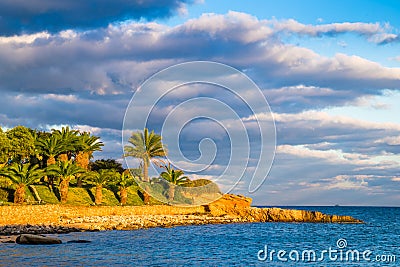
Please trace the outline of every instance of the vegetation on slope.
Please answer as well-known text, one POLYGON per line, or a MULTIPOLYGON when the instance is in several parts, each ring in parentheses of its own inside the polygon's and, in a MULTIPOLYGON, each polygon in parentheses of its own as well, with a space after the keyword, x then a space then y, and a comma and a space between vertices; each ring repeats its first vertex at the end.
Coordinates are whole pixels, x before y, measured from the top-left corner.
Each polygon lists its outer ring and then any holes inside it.
POLYGON ((94 151, 101 151, 103 144, 98 136, 65 127, 60 130, 54 129, 50 132, 37 131, 23 126, 18 126, 4 132, 0 127, 0 204, 18 203, 42 204, 47 203, 51 204, 90 205, 134 205, 171 203, 184 204, 196 204, 195 198, 200 198, 203 193, 207 195, 220 194, 218 186, 210 181, 201 179, 192 181, 184 175, 183 171, 175 169, 164 159, 168 152, 164 147, 161 136, 145 128, 143 131, 134 132, 129 140, 130 145, 125 147, 125 157, 134 157, 140 161, 140 166, 135 169, 124 170, 122 164, 113 159, 92 160, 94 151), (149 178, 148 169, 151 162, 166 170, 158 177, 149 178))

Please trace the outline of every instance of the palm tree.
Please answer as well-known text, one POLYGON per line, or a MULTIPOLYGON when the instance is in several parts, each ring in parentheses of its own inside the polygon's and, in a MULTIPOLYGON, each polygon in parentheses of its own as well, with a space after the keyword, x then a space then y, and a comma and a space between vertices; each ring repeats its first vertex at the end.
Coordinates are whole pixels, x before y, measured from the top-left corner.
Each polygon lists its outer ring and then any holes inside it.
POLYGON ((107 185, 109 183, 117 178, 120 174, 114 170, 108 170, 105 169, 101 170, 97 171, 99 172, 93 171, 86 173, 83 177, 90 183, 96 186, 95 200, 95 204, 97 205, 101 205, 102 201, 102 192, 103 186, 107 185))
POLYGON ((67 161, 71 159, 72 153, 78 140, 78 133, 80 133, 76 130, 72 130, 67 126, 68 127, 63 127, 61 128, 63 129, 59 130, 52 129, 52 134, 58 136, 60 140, 62 140, 66 150, 62 153, 58 155, 58 159, 61 161, 67 161))
MULTIPOLYGON (((82 132, 78 137, 77 142, 75 145, 75 161, 78 166, 86 170, 88 170, 90 160, 93 156, 93 152, 96 151, 102 151, 101 147, 104 146, 103 142, 99 141, 100 137, 95 136, 91 136, 89 132, 82 132)), ((79 175, 77 183, 78 187, 82 187, 82 179, 79 175)))
POLYGON ((90 157, 91 159, 93 155, 92 155, 94 151, 102 151, 101 147, 104 146, 104 142, 99 141, 100 137, 95 136, 91 136, 89 132, 82 132, 78 137, 78 141, 76 145, 77 150, 76 151, 76 156, 75 160, 77 165, 86 170, 88 170, 89 163, 90 157))
POLYGON ((175 190, 176 186, 182 185, 186 184, 189 180, 187 176, 183 176, 184 172, 181 170, 176 170, 171 167, 170 162, 169 164, 164 166, 165 170, 165 171, 160 174, 161 177, 170 183, 168 193, 168 197, 170 201, 173 201, 175 196, 175 190))
MULTIPOLYGON (((133 133, 132 134, 128 141, 132 145, 128 145, 124 147, 125 151, 124 157, 132 157, 140 159, 141 161, 143 173, 143 182, 149 182, 148 172, 148 168, 151 161, 159 161, 159 157, 163 157, 167 155, 167 150, 163 146, 162 141, 162 137, 159 135, 154 133, 154 131, 149 132, 146 127, 142 132, 138 131, 133 133)), ((145 186, 143 194, 144 198, 144 203, 148 204, 150 199, 147 192, 149 191, 148 186, 145 186)))
POLYGON ((167 154, 167 150, 163 147, 162 140, 161 136, 154 133, 154 131, 149 132, 146 127, 143 132, 138 131, 133 133, 128 141, 131 145, 124 146, 125 152, 124 158, 129 156, 140 159, 143 165, 143 179, 145 182, 149 182, 148 171, 149 163, 153 160, 157 161, 159 157, 165 157, 167 154))
POLYGON ((51 136, 47 137, 40 137, 36 140, 35 145, 38 149, 39 154, 43 155, 47 158, 46 165, 48 166, 52 165, 56 163, 56 157, 60 154, 66 151, 67 149, 63 140, 61 140, 59 135, 52 134, 51 136))
POLYGON ((126 205, 127 201, 128 193, 127 188, 135 184, 135 179, 132 174, 128 169, 121 174, 117 175, 117 182, 116 184, 118 185, 120 197, 120 201, 121 205, 126 205))
MULTIPOLYGON (((68 150, 68 148, 59 135, 44 133, 36 133, 36 138, 35 145, 37 153, 38 153, 37 158, 41 160, 46 158, 46 167, 51 165, 56 164, 56 157, 61 154, 68 150)), ((48 185, 51 191, 53 187, 54 177, 45 175, 44 179, 48 185)))
POLYGON ((67 202, 69 186, 70 181, 74 178, 75 175, 86 172, 86 171, 75 164, 70 162, 71 161, 60 161, 56 164, 54 164, 48 167, 47 170, 48 174, 51 174, 59 177, 60 181, 60 190, 61 200, 62 204, 67 202))
POLYGON ((25 187, 30 185, 41 179, 46 173, 41 169, 40 170, 38 165, 24 164, 14 164, 10 166, 0 169, 0 176, 4 176, 11 180, 16 186, 16 190, 14 194, 14 203, 19 204, 25 202, 25 187))

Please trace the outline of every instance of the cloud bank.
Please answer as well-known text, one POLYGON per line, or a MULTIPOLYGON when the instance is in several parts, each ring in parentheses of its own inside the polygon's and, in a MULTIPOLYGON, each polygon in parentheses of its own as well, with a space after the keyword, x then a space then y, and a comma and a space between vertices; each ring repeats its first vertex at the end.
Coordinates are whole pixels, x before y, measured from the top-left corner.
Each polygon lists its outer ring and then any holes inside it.
MULTIPOLYGON (((93 129, 106 140, 105 156, 120 158, 122 151, 120 132, 125 109, 133 93, 144 79, 167 66, 191 60, 212 60, 231 65, 243 71, 259 85, 270 104, 276 120, 278 139, 277 157, 264 193, 254 197, 257 203, 297 204, 312 204, 312 200, 324 196, 327 204, 335 204, 335 196, 342 194, 349 204, 376 203, 400 203, 398 196, 399 141, 400 125, 396 123, 381 123, 355 119, 350 116, 334 116, 321 110, 348 105, 361 105, 367 99, 382 95, 388 91, 398 92, 400 88, 400 68, 386 66, 371 59, 342 53, 325 56, 309 49, 285 41, 288 35, 317 38, 334 38, 339 35, 351 34, 371 45, 397 45, 398 35, 388 24, 372 23, 341 23, 306 25, 294 20, 261 20, 246 13, 206 14, 175 26, 168 26, 160 23, 131 20, 169 17, 189 1, 167 1, 160 7, 162 2, 150 1, 113 1, 106 14, 94 12, 84 22, 81 15, 92 2, 57 1, 32 1, 20 8, 23 1, 3 1, 0 5, 0 89, 2 93, 0 100, 0 126, 9 127, 21 124, 36 128, 45 128, 54 125, 68 124, 85 129, 93 129), (69 19, 61 23, 58 19, 68 15, 69 19), (278 192, 286 192, 285 198, 277 196, 278 192)), ((192 96, 209 95, 228 102, 240 112, 249 128, 254 127, 254 121, 231 96, 222 94, 215 90, 198 87, 189 92, 182 90, 171 96, 154 114, 154 118, 163 118, 175 102, 192 96)), ((207 122, 200 122, 201 130, 185 129, 188 133, 183 145, 189 156, 196 156, 199 152, 195 143, 212 128, 207 122)), ((203 175, 210 178, 227 162, 222 161, 203 175)), ((97 1, 99 5, 110 6, 110 1, 97 1)), ((195 113, 205 107, 194 107, 188 111, 195 113)), ((156 119, 153 127, 162 127, 156 119)), ((387 108, 383 104, 375 108, 387 108)))
POLYGON ((83 1, 77 0, 32 0, 28 1, 20 0, 5 0, 0 2, 0 35, 4 35, 9 36, 22 33, 31 33, 45 31, 52 32, 56 32, 67 29, 89 29, 106 26, 110 23, 128 20, 136 20, 143 19, 152 20, 158 18, 166 18, 175 14, 187 4, 194 2, 190 0, 162 0, 164 1, 150 0, 143 1, 137 0, 87 0, 83 1))

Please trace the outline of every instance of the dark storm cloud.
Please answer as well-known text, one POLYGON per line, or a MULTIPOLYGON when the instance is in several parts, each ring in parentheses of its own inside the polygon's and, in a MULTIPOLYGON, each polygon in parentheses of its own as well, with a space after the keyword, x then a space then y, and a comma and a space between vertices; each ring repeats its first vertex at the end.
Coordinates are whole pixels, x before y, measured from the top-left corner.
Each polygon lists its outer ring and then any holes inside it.
POLYGON ((0 35, 7 36, 23 33, 30 33, 44 31, 55 32, 67 29, 87 29, 107 26, 109 23, 131 19, 144 19, 151 20, 157 18, 164 18, 172 16, 187 3, 194 2, 190 0, 148 0, 144 1, 136 0, 59 0, 31 0, 27 1, 23 0, 4 0, 0 2, 0 35))

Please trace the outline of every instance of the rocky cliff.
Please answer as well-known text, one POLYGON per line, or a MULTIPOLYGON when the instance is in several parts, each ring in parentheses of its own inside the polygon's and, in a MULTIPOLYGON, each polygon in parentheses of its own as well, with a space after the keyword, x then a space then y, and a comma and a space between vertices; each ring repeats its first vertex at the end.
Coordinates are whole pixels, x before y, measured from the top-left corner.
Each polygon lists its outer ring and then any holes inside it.
POLYGON ((205 210, 215 216, 239 216, 243 221, 254 222, 303 222, 326 223, 362 223, 362 221, 349 216, 333 215, 329 215, 316 211, 310 211, 289 209, 273 208, 256 208, 250 206, 252 201, 251 198, 238 195, 226 194, 218 200, 214 202, 204 206, 205 210))

